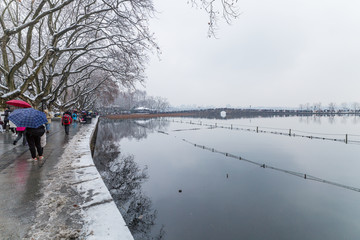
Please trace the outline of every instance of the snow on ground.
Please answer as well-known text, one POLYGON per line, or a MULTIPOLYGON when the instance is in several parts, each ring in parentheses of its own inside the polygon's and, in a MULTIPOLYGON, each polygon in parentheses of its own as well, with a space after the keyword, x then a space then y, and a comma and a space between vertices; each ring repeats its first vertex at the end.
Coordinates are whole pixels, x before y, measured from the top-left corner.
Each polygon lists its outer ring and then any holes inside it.
POLYGON ((94 164, 90 150, 90 140, 97 121, 92 121, 92 124, 84 125, 81 130, 77 133, 65 147, 65 150, 54 170, 49 175, 44 185, 42 198, 37 205, 37 215, 33 225, 28 235, 32 239, 114 239, 129 240, 133 238, 103 181, 94 164))

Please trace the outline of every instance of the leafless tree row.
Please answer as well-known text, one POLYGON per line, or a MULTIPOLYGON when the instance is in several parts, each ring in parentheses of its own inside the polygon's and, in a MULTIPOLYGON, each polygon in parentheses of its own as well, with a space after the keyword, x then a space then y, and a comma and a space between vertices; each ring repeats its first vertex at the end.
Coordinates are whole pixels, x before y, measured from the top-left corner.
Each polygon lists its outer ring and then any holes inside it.
POLYGON ((309 104, 311 103, 301 104, 300 103, 299 108, 300 110, 309 111, 327 111, 331 112, 342 111, 351 111, 356 112, 360 111, 360 104, 359 102, 355 102, 349 103, 344 102, 338 105, 336 103, 332 102, 331 102, 326 106, 322 106, 322 103, 320 102, 316 102, 318 103, 309 104))
MULTIPOLYGON (((70 107, 85 108, 93 106, 100 98, 107 101, 112 101, 120 86, 125 87, 133 86, 135 82, 144 82, 144 70, 147 59, 147 53, 159 50, 149 29, 148 21, 154 12, 152 0, 1 0, 0 5, 0 105, 8 100, 19 98, 29 102, 35 107, 45 103, 49 107, 64 109, 70 107)), ((218 18, 221 12, 227 23, 237 16, 234 0, 191 0, 192 4, 198 6, 209 14, 209 35, 214 35, 218 18)))
POLYGON ((125 1, 115 0, 47 0, 32 1, 3 0, 0 4, 0 23, 2 32, 0 38, 1 55, 0 76, 0 95, 3 100, 18 98, 25 100, 36 106, 45 101, 49 105, 61 108, 94 102, 99 95, 95 92, 107 89, 99 87, 104 85, 115 87, 119 85, 132 85, 135 81, 144 81, 144 65, 147 51, 157 47, 148 28, 148 20, 154 9, 151 0, 129 0, 125 1))
POLYGON ((163 111, 167 110, 170 106, 169 102, 164 98, 162 97, 158 97, 148 96, 146 92, 146 91, 137 90, 131 91, 133 90, 128 90, 130 91, 121 92, 115 100, 114 102, 114 106, 120 107, 121 109, 126 110, 131 110, 138 107, 143 107, 159 111, 163 111))

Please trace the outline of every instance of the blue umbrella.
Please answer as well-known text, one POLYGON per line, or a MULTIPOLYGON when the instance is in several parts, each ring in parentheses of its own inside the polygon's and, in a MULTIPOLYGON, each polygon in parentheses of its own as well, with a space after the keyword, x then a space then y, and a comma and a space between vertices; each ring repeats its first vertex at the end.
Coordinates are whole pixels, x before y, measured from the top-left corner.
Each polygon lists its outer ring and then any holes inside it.
POLYGON ((12 112, 9 117, 10 122, 11 121, 18 127, 38 128, 40 126, 46 123, 47 123, 46 113, 36 110, 32 108, 27 108, 25 109, 17 109, 12 112))

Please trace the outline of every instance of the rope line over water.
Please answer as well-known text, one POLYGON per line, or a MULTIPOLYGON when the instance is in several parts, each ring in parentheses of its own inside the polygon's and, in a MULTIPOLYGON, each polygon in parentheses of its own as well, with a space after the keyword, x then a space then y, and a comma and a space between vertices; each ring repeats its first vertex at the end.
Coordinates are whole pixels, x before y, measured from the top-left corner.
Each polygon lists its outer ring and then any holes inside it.
MULTIPOLYGON (((360 140, 352 139, 350 141, 349 137, 360 137, 360 135, 353 134, 323 133, 310 132, 293 129, 276 128, 255 126, 234 124, 230 124, 230 126, 219 125, 216 123, 212 124, 208 124, 200 122, 184 121, 180 121, 172 120, 172 122, 183 123, 187 124, 203 126, 208 127, 208 129, 212 129, 219 128, 231 130, 236 130, 252 132, 273 134, 294 137, 301 137, 311 139, 325 140, 339 142, 343 142, 347 144, 356 144, 360 145, 360 140), (343 138, 339 138, 338 136, 343 136, 343 138), (279 130, 277 131, 270 131, 272 130, 279 130), (335 137, 328 137, 333 136, 335 137)), ((198 128, 193 128, 191 129, 179 129, 173 131, 201 130, 198 128)))
MULTIPOLYGON (((274 170, 275 171, 281 172, 298 177, 308 180, 310 180, 327 184, 335 186, 354 191, 359 192, 360 192, 360 188, 350 186, 335 182, 324 179, 317 177, 304 173, 293 171, 275 167, 264 163, 260 163, 249 159, 229 153, 217 150, 217 149, 191 142, 184 138, 180 139, 186 143, 193 145, 195 147, 215 153, 223 155, 227 157, 235 159, 241 161, 247 162, 265 169, 265 168, 274 170)), ((169 133, 162 131, 158 131, 156 132, 160 133, 177 138, 179 138, 177 136, 169 134, 169 133)))

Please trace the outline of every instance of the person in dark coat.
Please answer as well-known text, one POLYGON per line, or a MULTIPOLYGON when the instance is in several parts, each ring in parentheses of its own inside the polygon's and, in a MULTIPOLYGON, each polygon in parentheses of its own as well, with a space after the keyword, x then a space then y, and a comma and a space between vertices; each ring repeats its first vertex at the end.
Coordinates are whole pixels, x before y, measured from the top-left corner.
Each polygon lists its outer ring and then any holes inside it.
POLYGON ((44 125, 39 126, 41 127, 35 128, 26 128, 26 139, 28 143, 30 152, 31 152, 31 156, 34 161, 38 160, 36 156, 36 150, 37 152, 39 157, 39 161, 43 159, 43 149, 41 146, 41 137, 44 133, 45 135, 45 129, 44 125))
POLYGON ((6 127, 9 122, 9 119, 8 119, 11 112, 10 108, 11 107, 7 106, 5 111, 4 114, 1 115, 4 116, 3 126, 3 130, 6 130, 6 127))

